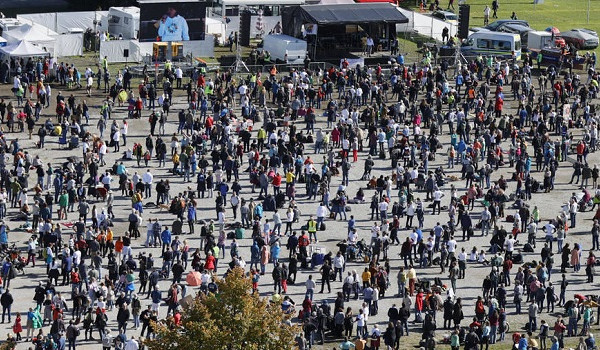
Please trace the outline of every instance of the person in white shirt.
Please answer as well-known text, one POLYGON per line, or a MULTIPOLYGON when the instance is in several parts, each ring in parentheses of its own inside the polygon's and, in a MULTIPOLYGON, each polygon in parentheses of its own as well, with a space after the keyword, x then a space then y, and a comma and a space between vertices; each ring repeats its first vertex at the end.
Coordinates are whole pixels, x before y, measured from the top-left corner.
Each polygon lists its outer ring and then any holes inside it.
POLYGON ((372 227, 371 228, 371 239, 370 246, 372 247, 380 233, 381 229, 377 223, 375 222, 374 222, 372 227))
POLYGON ((182 87, 182 83, 183 73, 182 69, 179 67, 178 66, 175 70, 176 82, 176 88, 179 89, 182 87))
POLYGON ((379 211, 380 219, 382 223, 387 219, 387 212, 389 205, 384 198, 379 204, 379 211))
POLYGON ((506 239, 504 243, 504 245, 506 252, 506 258, 508 259, 512 258, 512 254, 514 250, 514 246, 516 242, 511 233, 506 239))
POLYGON ((552 250, 553 241, 554 233, 556 229, 556 227, 550 222, 549 222, 544 226, 545 230, 545 239, 546 243, 548 243, 551 250, 552 250))
POLYGON ((452 236, 448 242, 446 243, 448 251, 448 260, 451 261, 455 254, 457 246, 457 243, 453 236, 452 236))
POLYGON ((528 242, 531 246, 535 248, 535 241, 537 230, 538 229, 537 225, 533 219, 532 217, 527 227, 528 237, 528 242))
POLYGON ((314 282, 313 277, 312 275, 309 275, 307 281, 305 282, 306 290, 305 299, 313 300, 314 296, 314 291, 316 287, 316 283, 314 282))
POLYGON ((117 130, 113 133, 112 138, 113 144, 115 153, 120 151, 120 132, 121 131, 117 130))
POLYGON ((125 347, 124 350, 139 350, 139 344, 137 340, 133 336, 125 343, 125 347))
POLYGON ((123 139, 123 146, 125 146, 127 145, 127 141, 128 125, 127 121, 123 121, 123 124, 120 131, 121 135, 123 139))
POLYGON ((436 185, 435 190, 433 193, 433 210, 432 214, 435 215, 436 208, 437 206, 438 211, 438 215, 441 214, 441 200, 444 195, 444 194, 436 185))
POLYGON ((148 168, 147 172, 142 175, 142 181, 144 185, 145 191, 145 198, 150 198, 151 196, 151 191, 153 180, 153 176, 149 169, 148 168))
POLYGON ((321 226, 323 223, 324 219, 328 214, 329 210, 327 208, 324 204, 325 203, 320 203, 317 209, 316 213, 317 221, 316 219, 317 226, 317 230, 320 230, 321 226))
POLYGON ((336 279, 339 274, 340 283, 342 280, 342 274, 344 270, 345 266, 345 260, 340 251, 336 255, 333 260, 334 274, 334 279, 335 277, 336 279))
POLYGON ((460 253, 457 256, 459 270, 459 274, 458 278, 460 279, 464 279, 465 277, 466 267, 467 255, 465 251, 465 248, 462 248, 460 253))
POLYGON ((107 147, 105 143, 102 143, 100 147, 98 152, 99 158, 100 166, 105 166, 106 164, 104 157, 107 152, 107 147))

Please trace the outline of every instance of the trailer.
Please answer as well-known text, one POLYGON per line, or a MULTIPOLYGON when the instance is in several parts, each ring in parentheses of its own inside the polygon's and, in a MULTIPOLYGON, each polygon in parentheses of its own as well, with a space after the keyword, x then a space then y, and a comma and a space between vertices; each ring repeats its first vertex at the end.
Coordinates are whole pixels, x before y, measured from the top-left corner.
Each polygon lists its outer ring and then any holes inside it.
POLYGON ((276 35, 266 35, 263 41, 263 50, 269 52, 271 59, 276 62, 281 62, 291 64, 302 64, 306 58, 307 52, 307 42, 287 35, 278 34, 276 35))
POLYGON ((126 40, 129 39, 138 39, 139 34, 140 14, 140 9, 137 7, 110 7, 108 13, 108 30, 111 35, 115 37, 121 37, 126 40))

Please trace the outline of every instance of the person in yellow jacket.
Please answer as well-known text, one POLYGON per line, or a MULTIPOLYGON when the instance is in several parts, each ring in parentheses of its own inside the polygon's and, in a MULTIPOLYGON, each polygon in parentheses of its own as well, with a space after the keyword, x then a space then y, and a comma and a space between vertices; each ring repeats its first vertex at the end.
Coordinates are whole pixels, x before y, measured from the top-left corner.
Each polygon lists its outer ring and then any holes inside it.
POLYGON ((295 176, 293 172, 293 168, 290 167, 287 172, 285 176, 286 178, 286 190, 287 192, 287 188, 293 184, 295 180, 295 176))
POLYGON ((257 138, 258 140, 258 144, 259 152, 262 152, 264 147, 265 141, 267 136, 266 132, 262 126, 258 131, 257 138))
POLYGON ((314 241, 317 242, 318 242, 317 235, 316 236, 317 228, 317 223, 314 219, 311 215, 307 223, 307 230, 309 234, 309 239, 313 240, 312 239, 314 235, 314 241))
POLYGON ((177 169, 179 165, 180 161, 179 156, 179 154, 175 153, 172 157, 173 167, 173 171, 172 169, 173 174, 177 174, 177 169))

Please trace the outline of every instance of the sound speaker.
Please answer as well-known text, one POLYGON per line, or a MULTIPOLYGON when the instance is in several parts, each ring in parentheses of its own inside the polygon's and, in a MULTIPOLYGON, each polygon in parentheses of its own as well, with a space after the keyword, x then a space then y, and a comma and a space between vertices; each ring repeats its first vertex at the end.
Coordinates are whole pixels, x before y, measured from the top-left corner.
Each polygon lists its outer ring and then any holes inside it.
POLYGON ((129 56, 129 49, 124 49, 123 52, 123 56, 124 58, 128 58, 129 56))
POLYGON ((458 36, 460 39, 464 39, 468 37, 469 31, 470 6, 471 5, 459 5, 459 9, 458 32, 458 36))
POLYGON ((240 14, 239 37, 238 44, 242 46, 247 46, 246 47, 250 45, 250 39, 251 17, 251 12, 246 10, 240 14))

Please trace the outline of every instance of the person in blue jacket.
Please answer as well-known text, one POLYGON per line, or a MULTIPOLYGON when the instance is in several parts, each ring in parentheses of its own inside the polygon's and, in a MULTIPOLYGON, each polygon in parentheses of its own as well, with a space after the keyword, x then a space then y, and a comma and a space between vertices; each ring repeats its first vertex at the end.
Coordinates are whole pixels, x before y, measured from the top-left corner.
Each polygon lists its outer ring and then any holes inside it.
POLYGON ((166 225, 165 228, 161 234, 162 248, 162 254, 164 255, 165 252, 167 247, 170 247, 172 240, 172 234, 168 227, 166 225))

